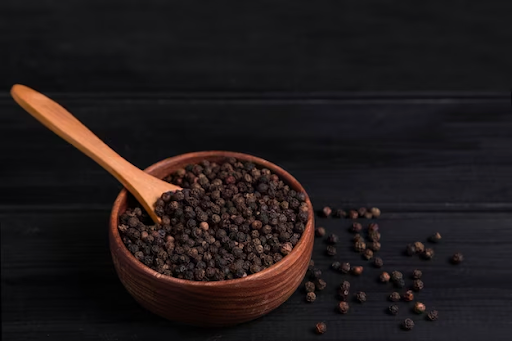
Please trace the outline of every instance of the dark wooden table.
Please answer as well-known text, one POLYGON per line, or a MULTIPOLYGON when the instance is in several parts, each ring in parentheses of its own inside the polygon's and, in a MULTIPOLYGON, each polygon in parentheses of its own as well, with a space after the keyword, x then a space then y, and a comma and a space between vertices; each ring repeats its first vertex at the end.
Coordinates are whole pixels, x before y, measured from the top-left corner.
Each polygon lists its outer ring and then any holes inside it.
POLYGON ((287 97, 117 95, 53 95, 106 142, 135 165, 145 167, 164 158, 185 152, 214 149, 234 150, 254 154, 283 166, 302 182, 317 208, 327 204, 342 207, 375 206, 381 207, 382 255, 386 270, 400 270, 407 274, 415 268, 423 269, 425 288, 417 298, 440 313, 439 321, 432 323, 412 314, 404 302, 397 318, 385 314, 390 287, 375 282, 378 272, 350 250, 349 220, 320 219, 316 222, 341 236, 337 259, 367 266, 363 277, 350 279, 354 290, 365 290, 369 298, 365 305, 352 304, 350 314, 343 316, 335 312, 335 288, 345 277, 328 270, 332 260, 323 255, 324 243, 317 238, 313 256, 329 285, 314 304, 307 304, 300 290, 278 309, 257 321, 226 329, 201 329, 181 326, 157 317, 139 307, 119 283, 111 261, 107 241, 107 221, 111 205, 121 186, 96 164, 42 126, 20 108, 5 93, 0 96, 0 188, 2 340, 270 340, 274 339, 293 340, 510 340, 512 329, 512 118, 509 94, 445 96, 424 95, 287 97), (444 236, 441 244, 435 246, 436 258, 429 262, 401 255, 406 243, 424 239, 437 230, 444 236), (414 331, 400 331, 399 322, 410 315, 417 322, 414 331), (457 250, 467 258, 460 266, 451 266, 446 259, 457 250), (326 321, 329 331, 320 338, 311 331, 317 321, 326 321))

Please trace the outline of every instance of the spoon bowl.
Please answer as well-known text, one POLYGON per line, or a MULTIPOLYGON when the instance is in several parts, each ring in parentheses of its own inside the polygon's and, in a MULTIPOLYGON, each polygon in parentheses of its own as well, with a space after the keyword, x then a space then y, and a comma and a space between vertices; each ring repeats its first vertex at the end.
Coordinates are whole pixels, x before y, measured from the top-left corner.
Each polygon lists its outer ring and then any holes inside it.
MULTIPOLYGON (((285 302, 299 286, 307 270, 312 253, 314 238, 314 224, 313 209, 310 199, 305 195, 310 214, 303 234, 291 253, 275 264, 260 272, 243 278, 213 282, 190 281, 167 276, 159 273, 139 262, 128 250, 123 243, 118 230, 119 216, 126 210, 128 203, 128 193, 124 188, 115 200, 110 217, 109 236, 111 253, 116 270, 121 282, 138 303, 150 311, 167 319, 197 326, 224 326, 233 325, 252 320, 267 314, 285 302)), ((217 162, 229 157, 234 157, 243 161, 250 161, 261 167, 269 168, 294 190, 305 193, 304 189, 294 177, 278 166, 260 158, 245 154, 221 151, 207 151, 185 154, 166 159, 149 167, 144 171, 155 177, 162 179, 184 166, 205 160, 217 162)))

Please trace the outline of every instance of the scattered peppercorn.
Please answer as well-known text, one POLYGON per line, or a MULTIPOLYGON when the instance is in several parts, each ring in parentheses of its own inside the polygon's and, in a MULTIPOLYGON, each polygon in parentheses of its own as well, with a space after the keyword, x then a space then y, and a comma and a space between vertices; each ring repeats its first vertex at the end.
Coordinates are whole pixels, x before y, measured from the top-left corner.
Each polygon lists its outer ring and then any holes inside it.
POLYGON ((375 242, 379 242, 381 238, 381 234, 377 231, 371 231, 368 233, 368 237, 371 241, 375 242))
POLYGON ((331 244, 335 244, 338 243, 339 239, 339 238, 336 234, 333 234, 329 235, 327 239, 327 243, 331 244))
POLYGON ((379 225, 376 223, 370 223, 368 227, 368 231, 371 232, 375 232, 379 230, 379 225))
POLYGON ((353 222, 351 226, 350 231, 354 233, 358 233, 362 231, 362 226, 361 224, 357 222, 353 222))
POLYGON ((358 217, 358 212, 354 210, 350 210, 348 214, 349 218, 352 219, 357 219, 358 217))
POLYGON ((388 299, 393 302, 395 302, 400 301, 401 297, 399 293, 397 292, 393 292, 389 295, 388 299))
POLYGON ((367 208, 363 207, 359 208, 358 211, 359 217, 364 217, 364 216, 367 212, 367 208))
POLYGON ((364 215, 364 218, 368 219, 372 219, 373 217, 372 213, 368 211, 368 213, 367 211, 364 215))
POLYGON ((412 273, 412 278, 415 279, 421 279, 422 275, 422 271, 418 270, 419 269, 415 269, 412 273))
POLYGON ((422 254, 422 257, 426 259, 430 259, 429 260, 433 258, 434 256, 434 250, 431 248, 427 248, 427 250, 426 248, 422 254))
POLYGON ((325 228, 321 227, 317 227, 315 230, 315 233, 317 237, 322 237, 324 236, 326 232, 325 228))
POLYGON ((314 292, 315 290, 315 284, 313 282, 309 281, 304 284, 304 285, 306 292, 314 292))
POLYGON ((316 294, 313 292, 308 292, 306 295, 306 301, 309 303, 311 303, 315 301, 316 299, 316 294))
POLYGON ((383 260, 379 257, 375 257, 374 260, 373 265, 377 268, 381 268, 383 265, 383 260))
POLYGON ((358 276, 362 274, 363 270, 364 270, 362 266, 353 266, 351 269, 352 274, 358 276))
POLYGON ((329 217, 331 215, 332 211, 333 210, 329 207, 327 206, 322 209, 322 215, 325 217, 329 217))
POLYGON ((326 287, 326 282, 322 279, 317 279, 315 282, 316 289, 318 289, 320 291, 324 290, 326 287))
POLYGON ((313 270, 312 268, 309 274, 310 278, 314 279, 318 279, 320 278, 322 274, 321 270, 317 268, 313 268, 313 270))
POLYGON ((348 301, 349 297, 349 290, 345 290, 339 289, 338 292, 339 297, 341 301, 348 301))
POLYGON ((359 252, 363 252, 366 248, 366 243, 362 241, 357 241, 359 242, 355 242, 354 247, 355 251, 359 252))
POLYGON ((404 301, 409 302, 413 300, 414 299, 414 295, 413 291, 409 290, 405 292, 402 297, 404 301))
POLYGON ((364 250, 363 254, 363 258, 367 260, 369 260, 373 258, 373 251, 369 249, 365 249, 367 250, 364 250))
POLYGON ((397 315, 399 311, 399 309, 398 305, 394 304, 393 304, 389 306, 388 310, 391 315, 397 315))
POLYGON ((387 282, 389 282, 390 278, 390 275, 386 272, 382 272, 379 277, 380 281, 384 283, 387 282))
POLYGON ((437 310, 434 310, 430 311, 427 315, 427 319, 431 321, 434 321, 438 319, 438 312, 437 310))
POLYGON ((418 241, 413 244, 416 250, 416 252, 421 254, 425 249, 424 244, 418 241))
POLYGON ((404 288, 406 284, 404 279, 402 278, 400 279, 399 279, 393 282, 396 287, 399 288, 404 288))
POLYGON ((355 234, 353 238, 354 243, 360 242, 364 242, 364 238, 359 234, 355 234))
POLYGON ((328 245, 326 248, 326 254, 329 256, 335 256, 337 252, 336 247, 332 246, 333 245, 328 245))
POLYGON ((401 272, 397 271, 393 271, 391 274, 391 280, 394 282, 399 281, 397 280, 403 279, 403 274, 401 272))
POLYGON ((413 309, 415 313, 420 314, 421 314, 425 312, 426 308, 424 304, 420 302, 416 302, 414 305, 413 309))
POLYGON ((339 271, 341 267, 341 263, 337 261, 336 261, 331 264, 331 268, 336 271, 339 271))
POLYGON ((335 217, 340 218, 344 218, 348 215, 347 214, 343 209, 337 209, 333 214, 335 217))
POLYGON ((362 291, 360 291, 355 294, 355 296, 356 300, 361 303, 362 303, 366 302, 367 298, 366 293, 362 291))
POLYGON ((347 281, 343 281, 340 286, 340 290, 341 289, 345 291, 349 291, 350 289, 350 282, 347 281))
POLYGON ((323 334, 327 331, 327 327, 325 323, 324 322, 320 322, 316 324, 315 329, 316 333, 319 334, 323 334))
POLYGON ((381 213, 380 209, 375 207, 374 207, 370 209, 370 211, 372 214, 374 218, 376 218, 380 217, 381 213))
POLYGON ((460 264, 463 260, 463 255, 460 253, 455 253, 451 258, 451 262, 454 264, 460 264))
POLYGON ((343 262, 341 265, 340 270, 342 273, 346 273, 345 274, 350 272, 351 268, 351 267, 350 263, 346 262, 343 262))
POLYGON ((416 291, 421 291, 424 287, 424 282, 419 279, 417 279, 413 281, 413 290, 416 291))
POLYGON ((406 253, 407 255, 412 256, 416 254, 417 253, 416 250, 415 246, 412 244, 408 244, 406 249, 406 253))
POLYGON ((413 329, 414 327, 414 321, 412 319, 408 318, 406 319, 405 319, 402 325, 403 329, 408 331, 413 329))
POLYGON ((433 243, 438 243, 442 238, 439 232, 436 233, 429 237, 429 241, 433 243))
POLYGON ((344 314, 348 313, 349 309, 349 304, 345 301, 341 301, 338 305, 338 309, 340 313, 344 314))
POLYGON ((368 249, 369 247, 372 251, 376 252, 380 251, 381 247, 381 244, 378 242, 372 242, 368 244, 368 249))

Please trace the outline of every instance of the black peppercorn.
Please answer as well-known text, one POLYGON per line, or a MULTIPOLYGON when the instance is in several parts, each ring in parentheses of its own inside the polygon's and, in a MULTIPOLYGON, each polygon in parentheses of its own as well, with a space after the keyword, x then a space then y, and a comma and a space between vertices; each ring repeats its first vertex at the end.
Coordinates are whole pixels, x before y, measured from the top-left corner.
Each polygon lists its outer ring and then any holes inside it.
POLYGON ((370 211, 372 214, 374 218, 376 218, 380 217, 381 213, 380 209, 375 207, 374 207, 370 209, 370 211))
POLYGON ((364 252, 364 251, 366 248, 366 243, 362 241, 359 241, 355 243, 354 246, 355 251, 360 252, 364 252))
POLYGON ((340 286, 340 289, 344 291, 349 291, 350 289, 350 282, 346 281, 343 281, 340 286))
POLYGON ((320 278, 322 274, 321 270, 317 268, 312 268, 314 269, 311 269, 310 273, 310 277, 313 279, 318 279, 320 278))
POLYGON ((424 283, 419 279, 417 279, 413 281, 413 290, 416 291, 421 291, 424 287, 424 283))
POLYGON ((393 304, 389 306, 388 310, 391 315, 397 315, 399 311, 399 309, 398 305, 394 304, 393 304))
POLYGON ((353 266, 351 269, 352 274, 358 276, 362 274, 363 270, 364 270, 362 266, 353 266))
POLYGON ((363 253, 363 258, 367 260, 369 260, 373 258, 373 251, 369 249, 366 249, 363 253))
POLYGON ((384 283, 387 282, 389 282, 390 278, 390 275, 386 272, 382 272, 379 277, 379 280, 384 283))
POLYGON ((358 212, 354 210, 350 210, 348 213, 348 217, 351 219, 357 219, 359 215, 358 216, 358 212))
POLYGON ((438 319, 438 312, 437 310, 434 310, 430 311, 427 315, 427 319, 431 321, 434 321, 438 319))
POLYGON ((373 242, 379 242, 381 237, 381 234, 377 231, 372 231, 368 233, 368 238, 373 242))
POLYGON ((316 299, 316 294, 313 292, 308 292, 306 295, 306 301, 309 303, 311 303, 315 301, 316 299))
POLYGON ((324 236, 326 232, 324 228, 322 227, 318 227, 315 229, 315 233, 317 237, 322 237, 324 236))
POLYGON ((370 223, 368 227, 368 231, 369 233, 378 231, 379 229, 379 225, 376 223, 370 223))
POLYGON ((425 250, 424 244, 418 241, 413 244, 415 248, 417 253, 421 253, 420 254, 424 252, 425 250))
POLYGON ((414 299, 414 295, 413 291, 409 290, 405 292, 402 297, 404 301, 409 302, 413 300, 414 299))
POLYGON ((341 301, 348 301, 349 297, 349 290, 338 289, 338 295, 341 301))
POLYGON ((364 218, 368 219, 372 219, 373 217, 372 213, 368 211, 368 213, 367 211, 364 215, 364 218))
POLYGON ((397 271, 393 271, 391 274, 391 280, 394 282, 399 281, 397 280, 403 279, 403 274, 401 272, 397 271))
POLYGON ((316 287, 314 283, 310 281, 309 281, 304 284, 304 285, 306 292, 314 292, 316 287))
POLYGON ((463 260, 463 255, 460 253, 455 253, 451 258, 451 263, 454 264, 460 264, 463 260))
POLYGON ((422 257, 429 260, 433 258, 434 256, 434 250, 431 248, 427 248, 427 250, 426 248, 422 254, 422 257))
POLYGON ((362 228, 362 225, 360 223, 356 222, 353 222, 351 226, 350 231, 354 233, 358 233, 361 232, 362 228))
POLYGON ((383 260, 379 257, 375 257, 373 263, 373 265, 377 268, 381 268, 383 265, 383 260))
POLYGON ((364 238, 359 234, 355 234, 353 238, 353 242, 355 243, 360 242, 364 242, 364 238))
POLYGON ((336 249, 337 248, 331 245, 328 245, 326 248, 326 254, 329 256, 335 256, 337 251, 336 249))
POLYGON ((425 312, 426 308, 424 304, 420 302, 416 302, 414 305, 413 309, 415 313, 420 314, 421 314, 425 312))
POLYGON ((380 251, 381 247, 381 244, 378 242, 372 242, 368 244, 368 248, 375 252, 376 252, 380 251))
POLYGON ((356 300, 361 303, 362 303, 366 302, 367 298, 366 293, 362 291, 360 291, 355 294, 355 296, 356 300))
POLYGON ((322 209, 322 215, 325 217, 329 217, 331 215, 332 211, 333 210, 329 207, 327 206, 322 209))
POLYGON ((331 244, 335 244, 338 243, 339 239, 340 238, 336 235, 334 234, 330 234, 332 235, 329 235, 327 239, 327 243, 331 244))
POLYGON ((422 275, 422 271, 421 271, 417 269, 415 269, 412 274, 412 278, 415 279, 421 279, 422 275))
POLYGON ((326 282, 322 279, 318 279, 315 281, 315 285, 316 289, 321 291, 325 289, 326 285, 326 282))
POLYGON ((403 329, 406 330, 410 330, 414 328, 414 323, 412 319, 408 318, 406 319, 405 319, 402 325, 403 329))
POLYGON ((327 328, 326 324, 324 322, 320 322, 316 324, 315 328, 315 332, 318 334, 324 334, 326 332, 327 328))
POLYGON ((390 294, 388 298, 390 301, 395 302, 400 301, 401 297, 399 293, 398 292, 394 292, 390 294))
POLYGON ((348 215, 347 214, 343 209, 339 209, 335 210, 335 211, 333 215, 338 218, 344 218, 348 215))
POLYGON ((350 272, 351 268, 351 267, 350 263, 346 262, 343 262, 341 265, 340 270, 342 273, 346 273, 345 274, 350 272))
POLYGON ((429 237, 429 241, 433 243, 438 243, 442 238, 439 232, 436 233, 429 237))
POLYGON ((331 268, 336 271, 339 271, 340 270, 341 264, 340 262, 336 261, 337 262, 333 262, 331 265, 331 268))
POLYGON ((365 213, 366 215, 367 209, 368 208, 362 207, 358 209, 358 214, 360 217, 364 217, 365 213))
POLYGON ((406 284, 404 279, 402 278, 400 279, 399 279, 393 282, 396 287, 399 288, 404 288, 406 284))
POLYGON ((349 309, 349 304, 347 302, 343 301, 341 301, 338 305, 338 309, 340 313, 344 314, 348 313, 349 309))

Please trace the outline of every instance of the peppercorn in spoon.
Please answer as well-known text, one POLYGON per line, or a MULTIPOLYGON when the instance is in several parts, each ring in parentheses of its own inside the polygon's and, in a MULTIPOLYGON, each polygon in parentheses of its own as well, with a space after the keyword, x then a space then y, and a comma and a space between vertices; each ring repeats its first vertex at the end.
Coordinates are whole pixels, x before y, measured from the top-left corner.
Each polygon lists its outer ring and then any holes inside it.
POLYGON ((154 205, 164 192, 181 190, 181 188, 154 177, 136 167, 121 157, 103 142, 64 108, 44 95, 32 89, 22 85, 16 84, 11 88, 11 94, 15 101, 24 109, 48 128, 98 163, 126 187, 142 205, 155 222, 159 224, 160 218, 155 214, 154 205))

